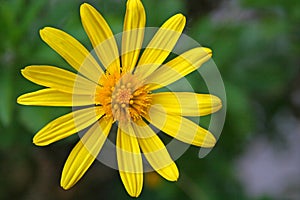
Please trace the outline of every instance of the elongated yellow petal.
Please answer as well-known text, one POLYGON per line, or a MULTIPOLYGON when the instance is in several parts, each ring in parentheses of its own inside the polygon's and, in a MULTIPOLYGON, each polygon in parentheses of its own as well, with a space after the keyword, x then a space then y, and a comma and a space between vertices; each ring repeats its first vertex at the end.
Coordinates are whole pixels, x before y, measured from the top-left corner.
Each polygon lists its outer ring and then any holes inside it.
POLYGON ((109 26, 105 20, 99 12, 94 8, 90 5, 86 3, 81 5, 80 10, 81 20, 84 28, 92 44, 97 55, 104 66, 110 73, 119 72, 120 68, 120 65, 118 49, 115 39, 111 30, 109 26))
POLYGON ((99 87, 97 84, 81 76, 68 71, 56 67, 50 66, 28 66, 21 71, 22 75, 27 79, 37 84, 48 87, 58 90, 62 92, 81 95, 93 95, 97 87, 99 87))
POLYGON ((138 139, 139 144, 143 153, 151 166, 156 171, 162 176, 166 179, 170 181, 175 181, 178 179, 179 173, 176 165, 172 159, 171 158, 164 144, 163 143, 150 127, 144 122, 139 122, 143 124, 141 126, 133 123, 133 127, 138 139), (144 137, 144 135, 153 135, 150 137, 144 137))
POLYGON ((94 161, 99 153, 108 135, 112 125, 112 119, 108 119, 102 118, 99 122, 95 123, 84 135, 71 152, 65 164, 62 172, 61 181, 61 185, 64 189, 68 189, 75 185, 85 173, 94 161))
POLYGON ((85 95, 73 95, 69 93, 65 93, 51 88, 45 88, 47 89, 42 89, 37 91, 21 95, 17 100, 18 103, 24 105, 46 106, 78 106, 91 105, 95 104, 93 99, 91 96, 85 95))
POLYGON ((138 65, 137 69, 137 73, 141 74, 143 79, 149 75, 159 67, 163 63, 174 47, 180 36, 184 28, 186 22, 185 17, 181 14, 177 14, 169 19, 162 25, 153 38, 147 46, 140 59, 138 65))
POLYGON ((72 67, 91 80, 97 83, 99 79, 103 73, 103 71, 97 62, 85 47, 79 42, 74 38, 68 34, 58 29, 47 27, 40 31, 41 38, 53 49, 65 59, 72 67))
MULTIPOLYGON (((117 153, 117 158, 120 176, 126 190, 130 196, 134 197, 138 197, 141 192, 143 184, 143 170, 142 159, 138 142, 136 137, 135 137, 133 132, 129 133, 125 133, 119 128, 118 130, 116 143, 117 153)), ((133 131, 132 128, 129 130, 133 131)))
POLYGON ((136 65, 139 56, 140 50, 142 46, 144 34, 144 29, 146 21, 146 17, 144 8, 140 0, 128 0, 127 3, 127 7, 124 22, 123 32, 122 35, 122 67, 123 71, 128 71, 133 70, 136 65))
POLYGON ((154 105, 156 104, 161 105, 166 113, 185 116, 203 116, 211 114, 219 110, 222 106, 221 100, 217 97, 213 95, 207 94, 201 94, 186 92, 163 92, 161 93, 156 93, 152 94, 152 104, 154 105))
POLYGON ((79 110, 69 113, 58 118, 52 121, 45 126, 35 135, 33 139, 33 143, 39 146, 44 146, 62 139, 67 137, 86 128, 98 120, 104 113, 102 107, 97 106, 99 107, 92 107, 79 110))
POLYGON ((149 122, 167 134, 183 142, 197 146, 209 148, 215 145, 216 141, 215 137, 207 130, 203 128, 191 121, 181 116, 176 115, 172 115, 165 112, 162 106, 158 105, 153 105, 148 112, 148 116, 144 116, 149 122))
POLYGON ((158 89, 162 87, 166 86, 176 81, 190 73, 196 70, 204 63, 211 58, 212 54, 212 52, 210 49, 202 47, 198 47, 187 51, 162 66, 148 77, 147 78, 146 83, 149 83, 150 85, 149 89, 152 90, 158 89))

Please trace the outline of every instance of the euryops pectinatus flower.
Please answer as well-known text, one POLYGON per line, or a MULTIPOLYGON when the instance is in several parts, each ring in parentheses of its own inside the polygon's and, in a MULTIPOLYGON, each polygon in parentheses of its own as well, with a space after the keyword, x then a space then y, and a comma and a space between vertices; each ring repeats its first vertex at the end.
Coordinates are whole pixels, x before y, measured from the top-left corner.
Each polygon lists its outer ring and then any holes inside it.
POLYGON ((144 156, 153 169, 164 178, 170 181, 177 181, 179 173, 176 165, 170 156, 165 146, 149 124, 180 141, 200 147, 213 147, 216 141, 215 137, 208 131, 185 117, 190 116, 203 116, 215 112, 221 108, 221 102, 218 97, 208 94, 202 94, 187 92, 156 92, 156 90, 172 83, 197 69, 205 62, 211 58, 212 53, 210 49, 202 47, 197 47, 184 52, 165 64, 165 61, 177 42, 185 26, 185 17, 181 14, 175 15, 166 21, 157 31, 142 53, 141 49, 143 43, 146 18, 144 9, 140 0, 128 0, 123 29, 121 48, 119 48, 110 28, 99 12, 86 3, 81 6, 80 13, 83 26, 94 48, 95 54, 90 53, 85 47, 70 35, 58 29, 47 27, 40 31, 41 38, 53 49, 65 59, 78 73, 74 73, 54 66, 29 66, 22 70, 22 75, 27 79, 46 88, 20 96, 17 100, 19 104, 42 106, 72 106, 73 111, 50 122, 37 133, 33 139, 33 143, 39 146, 44 146, 67 137, 82 130, 86 131, 69 155, 62 172, 61 185, 64 189, 69 189, 81 178, 96 158, 109 134, 116 134, 116 154, 119 173, 122 181, 129 195, 136 197, 141 193, 143 182, 143 168, 142 157, 144 156), (117 134, 112 131, 112 126, 117 126, 117 134))

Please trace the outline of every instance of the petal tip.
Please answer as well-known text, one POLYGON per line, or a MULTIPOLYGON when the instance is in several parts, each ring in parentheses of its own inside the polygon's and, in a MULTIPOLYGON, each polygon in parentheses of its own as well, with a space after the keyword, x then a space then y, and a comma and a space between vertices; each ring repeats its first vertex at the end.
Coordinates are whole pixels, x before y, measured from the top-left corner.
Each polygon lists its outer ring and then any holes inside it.
POLYGON ((70 180, 67 178, 67 174, 65 172, 64 174, 65 166, 62 172, 60 182, 60 186, 65 190, 69 190, 72 186, 72 184, 70 184, 70 180))
POLYGON ((136 191, 135 191, 129 195, 132 197, 136 197, 135 198, 139 197, 141 193, 141 189, 136 191))
POLYGON ((43 38, 43 36, 44 36, 46 31, 50 29, 50 27, 43 27, 45 28, 41 28, 39 31, 40 36, 43 38))
POLYGON ((86 3, 82 3, 81 6, 81 7, 90 6, 90 4, 89 4, 85 2, 86 3))
POLYGON ((82 10, 89 8, 91 5, 87 3, 83 3, 82 5, 81 3, 80 10, 80 11, 84 11, 82 10))
POLYGON ((203 143, 203 145, 201 145, 202 147, 209 148, 213 148, 215 145, 217 140, 216 139, 215 137, 212 133, 208 132, 210 133, 205 139, 203 143))
POLYGON ((34 145, 35 144, 37 146, 43 146, 41 145, 40 144, 36 136, 35 135, 32 141, 34 145))
POLYGON ((203 129, 204 132, 201 131, 202 133, 200 138, 196 139, 192 142, 190 143, 192 144, 199 147, 206 148, 213 148, 215 146, 216 142, 217 141, 215 136, 208 130, 203 129))
POLYGON ((40 37, 43 39, 41 40, 43 40, 47 43, 48 40, 46 39, 49 39, 50 35, 56 34, 60 32, 62 32, 62 31, 56 28, 52 27, 45 27, 39 30, 40 37))
POLYGON ((67 182, 63 179, 65 178, 61 178, 60 185, 64 190, 68 190, 72 187, 70 185, 66 183, 67 182))
POLYGON ((128 0, 126 4, 127 8, 133 8, 140 3, 142 2, 139 0, 128 0))
POLYGON ((170 178, 170 181, 176 182, 179 178, 179 172, 177 167, 175 163, 174 166, 175 166, 172 172, 172 174, 170 178))
POLYGON ((21 70, 21 75, 26 78, 26 69, 27 68, 21 70))
POLYGON ((39 32, 40 36, 43 41, 46 41, 47 35, 47 33, 50 29, 50 27, 45 27, 39 30, 39 32))
POLYGON ((185 24, 186 18, 182 13, 177 13, 179 14, 175 14, 174 17, 179 18, 181 19, 179 20, 182 20, 185 24))
POLYGON ((36 146, 40 146, 38 141, 36 137, 35 136, 32 140, 32 143, 36 145, 36 146))
POLYGON ((176 16, 180 17, 185 18, 185 17, 182 13, 178 13, 174 16, 176 16))
POLYGON ((16 101, 18 104, 22 104, 23 97, 22 96, 24 95, 22 95, 18 97, 16 101))
POLYGON ((25 68, 20 70, 21 72, 22 75, 28 68, 29 67, 25 67, 25 68))
POLYGON ((37 146, 46 146, 50 144, 52 142, 48 141, 43 141, 41 137, 40 138, 38 132, 33 138, 32 142, 37 146))
POLYGON ((45 27, 44 27, 40 29, 39 32, 41 35, 42 31, 43 33, 46 28, 47 27, 45 27))
POLYGON ((81 3, 80 10, 80 14, 81 16, 85 15, 94 10, 96 9, 91 5, 87 3, 83 3, 82 5, 81 3))
POLYGON ((215 96, 213 96, 213 100, 211 101, 213 101, 213 105, 214 105, 221 108, 222 106, 222 101, 219 97, 215 96))
POLYGON ((172 174, 172 176, 168 177, 167 181, 168 180, 172 182, 174 182, 178 181, 179 176, 178 172, 177 174, 172 174))
POLYGON ((31 73, 30 74, 31 70, 31 69, 35 69, 31 66, 28 66, 23 69, 21 69, 21 72, 22 76, 29 80, 31 79, 29 78, 31 73))
POLYGON ((204 47, 203 48, 203 49, 211 58, 212 54, 212 50, 210 48, 204 47))

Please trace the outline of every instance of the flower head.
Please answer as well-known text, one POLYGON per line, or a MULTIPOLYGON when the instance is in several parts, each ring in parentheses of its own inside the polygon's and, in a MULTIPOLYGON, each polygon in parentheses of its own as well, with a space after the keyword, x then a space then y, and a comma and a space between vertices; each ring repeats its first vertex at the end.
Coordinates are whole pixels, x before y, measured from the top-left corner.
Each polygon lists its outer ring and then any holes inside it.
POLYGON ((43 146, 60 140, 80 131, 85 130, 84 134, 71 152, 64 166, 61 179, 61 185, 64 189, 68 189, 78 182, 97 157, 103 146, 109 134, 114 134, 111 126, 117 126, 116 147, 117 164, 121 179, 129 195, 136 197, 141 193, 143 182, 143 169, 142 156, 144 156, 155 171, 169 181, 176 181, 180 175, 176 166, 165 146, 149 124, 159 129, 165 133, 183 142, 201 147, 213 147, 216 141, 211 133, 190 120, 185 116, 203 116, 218 111, 222 106, 219 98, 213 95, 187 92, 157 92, 157 90, 174 82, 197 69, 212 56, 210 48, 196 47, 185 52, 168 62, 165 62, 182 33, 185 25, 185 17, 181 14, 177 14, 166 21, 157 31, 141 54, 144 39, 146 18, 144 9, 140 0, 128 0, 123 29, 121 47, 119 48, 115 38, 109 26, 99 12, 86 3, 81 6, 80 11, 83 26, 94 48, 95 55, 90 52, 80 43, 70 35, 58 29, 47 27, 40 31, 41 38, 76 70, 78 74, 53 66, 29 66, 22 70, 22 75, 29 80, 46 88, 20 96, 17 101, 24 105, 53 106, 68 106, 73 107, 73 111, 50 122, 37 133, 33 139, 35 145, 43 146))

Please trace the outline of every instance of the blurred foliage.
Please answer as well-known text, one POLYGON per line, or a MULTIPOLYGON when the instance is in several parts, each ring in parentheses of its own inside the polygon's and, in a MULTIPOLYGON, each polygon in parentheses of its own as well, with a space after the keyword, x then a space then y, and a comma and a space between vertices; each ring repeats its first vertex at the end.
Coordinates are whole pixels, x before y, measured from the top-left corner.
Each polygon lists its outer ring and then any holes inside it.
MULTIPOLYGON (((176 13, 181 12, 187 15, 188 23, 185 32, 202 45, 213 49, 213 58, 220 70, 226 87, 228 108, 226 124, 218 144, 206 158, 198 160, 198 149, 192 146, 177 162, 182 176, 177 183, 170 183, 152 173, 147 174, 141 199, 225 199, 249 199, 244 190, 244 186, 237 179, 233 160, 244 151, 247 144, 251 139, 262 133, 271 138, 276 139, 276 130, 274 130, 273 115, 286 108, 299 117, 300 109, 292 100, 291 94, 297 89, 300 77, 299 71, 300 63, 299 55, 300 51, 300 4, 295 0, 288 1, 278 0, 250 0, 230 1, 235 9, 230 11, 229 1, 186 0, 142 0, 146 9, 148 26, 159 26, 169 17, 176 13)), ((71 109, 55 108, 28 107, 17 105, 16 98, 22 94, 40 88, 21 77, 20 70, 28 64, 50 64, 73 70, 57 54, 41 41, 38 31, 45 26, 52 26, 62 29, 74 36, 86 46, 92 48, 80 24, 79 11, 80 0, 73 1, 45 0, 36 1, 30 0, 0 0, 0 84, 0 131, 1 135, 0 146, 0 199, 130 199, 123 188, 117 172, 97 162, 71 191, 63 191, 59 186, 60 173, 65 160, 77 137, 58 142, 48 147, 38 148, 31 143, 32 135, 49 121, 71 109)), ((105 17, 115 33, 121 32, 125 8, 125 0, 106 1, 102 0, 91 0, 87 1, 95 6, 105 17)), ((257 199, 272 199, 266 196, 257 199)))

